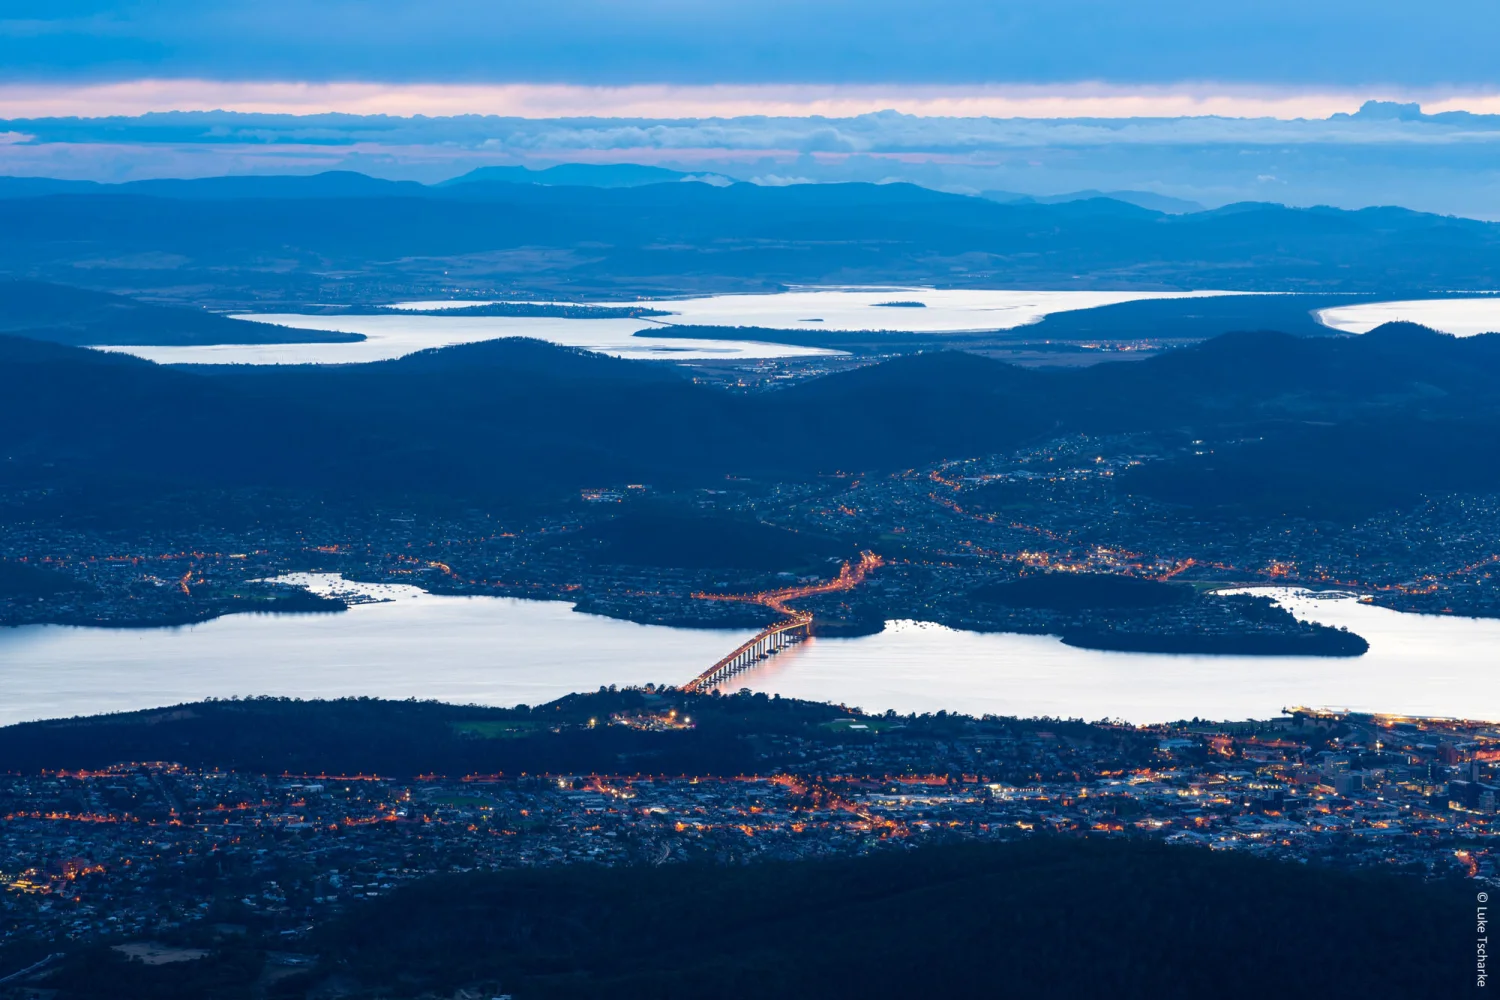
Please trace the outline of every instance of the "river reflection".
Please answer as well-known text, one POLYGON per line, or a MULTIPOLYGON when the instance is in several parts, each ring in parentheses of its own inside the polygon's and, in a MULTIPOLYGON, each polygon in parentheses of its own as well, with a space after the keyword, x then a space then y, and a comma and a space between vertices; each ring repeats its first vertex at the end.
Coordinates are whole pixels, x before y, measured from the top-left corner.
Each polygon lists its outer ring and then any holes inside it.
MULTIPOLYGON (((498 705, 538 702, 605 684, 682 683, 750 636, 750 631, 689 630, 640 625, 572 612, 568 603, 428 595, 413 588, 356 586, 362 593, 391 599, 328 615, 233 615, 190 627, 138 630, 35 626, 0 631, 0 723, 159 706, 201 698, 270 694, 309 697, 364 695, 498 705)), ((880 635, 848 639, 815 639, 780 654, 728 685, 879 710, 1047 715, 1147 722, 1196 717, 1223 719, 1270 716, 1291 705, 1500 719, 1500 679, 1492 668, 1500 648, 1500 621, 1402 614, 1370 606, 1353 597, 1261 588, 1300 617, 1350 629, 1370 640, 1370 652, 1358 658, 1194 656, 1104 652, 1069 648, 1053 637, 958 632, 930 624, 891 621, 880 635)), ((299 581, 325 591, 339 588, 336 577, 304 577, 299 581)))
POLYGON ((359 587, 391 599, 329 614, 239 614, 180 628, 126 629, 32 626, 0 630, 0 723, 153 707, 206 698, 266 695, 324 698, 361 695, 495 705, 532 704, 609 684, 680 683, 754 633, 750 631, 691 630, 642 625, 572 612, 570 603, 502 598, 433 596, 411 588, 359 587))
POLYGON ((1272 716, 1291 706, 1500 719, 1500 678, 1492 668, 1500 649, 1500 620, 1402 614, 1362 603, 1350 594, 1314 594, 1279 588, 1256 588, 1303 619, 1348 628, 1369 640, 1370 651, 1356 658, 1212 656, 1121 653, 1074 649, 1054 637, 959 632, 928 623, 890 622, 880 635, 851 639, 815 639, 726 686, 843 703, 869 710, 928 711, 957 709, 972 714, 1114 718, 1140 723, 1192 718, 1235 719, 1272 716))

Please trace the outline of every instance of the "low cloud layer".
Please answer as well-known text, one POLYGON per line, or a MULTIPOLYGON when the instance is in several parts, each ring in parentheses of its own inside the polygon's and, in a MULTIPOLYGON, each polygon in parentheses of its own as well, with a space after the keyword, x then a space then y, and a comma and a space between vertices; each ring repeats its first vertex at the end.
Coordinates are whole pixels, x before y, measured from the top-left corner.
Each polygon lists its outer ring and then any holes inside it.
POLYGON ((1413 105, 1383 104, 1315 120, 1246 119, 1221 117, 1024 119, 927 117, 885 112, 845 118, 767 117, 685 119, 613 118, 537 119, 475 115, 437 118, 341 115, 263 115, 222 112, 157 114, 102 119, 20 118, 0 121, 0 174, 109 180, 244 173, 302 173, 348 168, 383 177, 438 181, 483 165, 582 162, 647 163, 768 183, 846 181, 906 181, 954 191, 1054 195, 1083 189, 1148 191, 1212 206, 1245 199, 1358 207, 1389 204, 1475 217, 1500 218, 1500 116, 1452 112, 1425 115, 1413 105))
POLYGON ((1420 102, 1430 111, 1500 112, 1500 88, 1412 87, 1349 88, 1195 82, 1164 85, 1120 85, 1096 81, 1052 84, 857 84, 635 84, 608 87, 567 84, 402 83, 152 78, 108 81, 0 81, 0 118, 131 116, 155 112, 222 110, 264 114, 344 114, 443 117, 482 115, 544 119, 578 117, 663 119, 747 117, 751 116, 849 118, 890 109, 919 117, 1033 119, 1202 117, 1312 119, 1353 111, 1371 97, 1396 102, 1420 102))

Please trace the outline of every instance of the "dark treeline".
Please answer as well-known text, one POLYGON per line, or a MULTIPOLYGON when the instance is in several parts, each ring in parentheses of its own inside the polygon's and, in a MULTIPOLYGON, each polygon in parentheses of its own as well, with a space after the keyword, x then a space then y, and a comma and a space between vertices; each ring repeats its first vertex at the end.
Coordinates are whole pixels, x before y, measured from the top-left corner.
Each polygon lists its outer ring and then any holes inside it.
POLYGON ((200 309, 152 304, 124 296, 44 282, 0 279, 0 333, 74 345, 192 345, 240 343, 354 342, 366 339, 361 334, 300 330, 265 323, 237 320, 200 309))
MULTIPOLYGON (((1458 997, 1473 984, 1472 890, 1391 876, 1312 869, 1245 856, 1132 842, 1040 839, 1015 844, 950 846, 832 861, 610 868, 579 866, 430 878, 359 906, 313 933, 319 966, 276 982, 273 997, 325 996, 334 982, 342 995, 399 997, 510 994, 528 998, 797 998, 1021 997, 1163 1000, 1359 997, 1369 1000, 1417 1000, 1458 997)), ((228 949, 204 961, 150 967, 102 949, 74 953, 46 983, 63 1000, 86 997, 216 1000, 249 996, 261 956, 250 948, 228 949)))
POLYGON ((1192 341, 1230 332, 1273 330, 1300 336, 1328 336, 1334 330, 1317 322, 1315 311, 1367 300, 1363 295, 1259 295, 1141 300, 1088 309, 1070 310, 1047 315, 1040 321, 1013 331, 1016 336, 1031 340, 1074 340, 1092 338, 1114 341, 1192 341))
MULTIPOLYGON (((266 698, 209 701, 146 711, 26 723, 0 728, 0 770, 35 773, 45 769, 96 769, 124 762, 163 760, 194 767, 220 767, 269 774, 359 774, 406 778, 424 774, 469 775, 560 773, 733 775, 759 773, 777 762, 765 756, 763 737, 784 735, 856 745, 874 737, 824 726, 851 713, 846 707, 745 693, 725 697, 629 689, 568 696, 545 705, 498 708, 362 698, 318 701, 266 698), (693 720, 692 728, 651 731, 607 724, 614 713, 666 713, 673 709, 693 720)), ((999 731, 1047 729, 1117 747, 1123 761, 1146 760, 1154 746, 1151 738, 1064 720, 977 720, 947 712, 904 719, 904 739, 939 739, 983 725, 999 731)))
POLYGON ((1165 607, 1192 601, 1196 595, 1190 586, 1116 575, 1065 572, 1061 573, 1029 573, 1015 580, 990 584, 973 591, 970 596, 978 601, 1005 607, 1063 611, 1139 609, 1165 607))
POLYGON ((1123 651, 1225 655, 1293 655, 1360 656, 1370 648, 1366 639, 1342 629, 1302 622, 1267 598, 1248 595, 1206 594, 1189 585, 1102 573, 1028 572, 1015 579, 988 584, 969 592, 975 602, 1003 607, 1051 611, 1079 617, 1060 629, 1063 643, 1079 647, 1123 651), (1174 627, 1169 619, 1152 629, 1120 628, 1108 618, 1111 612, 1147 613, 1167 609, 1232 613, 1239 627, 1229 631, 1174 627))
POLYGON ((861 352, 872 351, 894 352, 921 349, 940 349, 962 344, 968 338, 957 333, 909 332, 874 329, 855 331, 804 329, 779 329, 762 327, 688 324, 656 325, 637 331, 633 336, 645 338, 668 339, 748 341, 861 352))
POLYGON ((88 589, 89 585, 55 570, 9 559, 0 559, 0 598, 21 597, 36 598, 88 589))

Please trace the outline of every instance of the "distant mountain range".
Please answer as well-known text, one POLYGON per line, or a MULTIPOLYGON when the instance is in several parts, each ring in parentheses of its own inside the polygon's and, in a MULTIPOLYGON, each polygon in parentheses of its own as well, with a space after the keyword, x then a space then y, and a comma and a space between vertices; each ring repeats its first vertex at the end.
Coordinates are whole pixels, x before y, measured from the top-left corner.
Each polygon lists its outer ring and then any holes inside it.
POLYGON ((655 166, 623 163, 619 164, 596 164, 568 163, 537 169, 521 166, 498 166, 482 167, 437 185, 443 187, 471 183, 496 181, 510 183, 613 188, 642 186, 648 184, 699 181, 720 186, 736 183, 734 179, 718 173, 692 173, 655 166))
POLYGON ((489 298, 767 289, 792 284, 915 284, 1033 288, 1205 288, 1421 295, 1435 289, 1500 288, 1500 225, 1389 208, 1348 211, 1249 203, 1189 214, 1168 214, 1112 198, 1007 204, 901 184, 825 184, 778 187, 671 182, 606 188, 484 179, 431 187, 342 173, 299 177, 234 177, 79 188, 72 182, 0 181, 21 196, 0 199, 0 274, 57 281, 227 307, 304 302, 363 304, 466 291, 489 298))
POLYGON ((58 194, 125 194, 188 199, 403 197, 448 197, 454 186, 493 183, 614 188, 697 180, 723 187, 736 181, 718 173, 695 174, 653 166, 630 164, 562 164, 540 169, 517 166, 486 166, 435 185, 381 179, 351 171, 333 171, 304 175, 241 175, 185 179, 154 179, 115 183, 35 177, 0 176, 0 198, 24 198, 58 194))
POLYGON ((1007 204, 1056 204, 1097 199, 1109 199, 1168 214, 1183 214, 1206 211, 1206 206, 1194 201, 1145 191, 1112 191, 1085 190, 1068 193, 1049 195, 1031 195, 1000 191, 981 191, 980 197, 1007 204))
POLYGON ((1500 116, 1453 111, 1426 115, 1416 105, 1371 101, 1355 113, 1320 119, 1237 118, 1220 116, 1060 118, 931 117, 887 111, 850 116, 751 116, 699 119, 635 117, 581 118, 259 113, 200 111, 89 118, 65 117, 0 120, 0 172, 19 176, 162 177, 190 163, 203 175, 235 171, 271 160, 324 170, 361 170, 376 162, 382 175, 438 182, 485 163, 572 164, 622 157, 690 173, 705 171, 767 182, 909 182, 940 190, 1017 192, 1032 196, 1077 192, 1156 192, 1213 207, 1249 200, 1354 208, 1391 204, 1476 218, 1500 219, 1500 189, 1493 182, 1500 116))
MULTIPOLYGON (((625 188, 664 183, 699 182, 724 187, 742 181, 719 172, 689 172, 650 165, 566 163, 540 168, 521 166, 486 166, 429 186, 413 181, 390 181, 351 171, 330 171, 307 175, 244 175, 187 179, 155 179, 116 183, 34 177, 0 176, 0 198, 34 197, 52 194, 122 193, 175 198, 273 198, 446 196, 454 186, 493 183, 610 188, 625 188)), ((1095 199, 1111 199, 1170 214, 1181 214, 1206 210, 1201 203, 1145 191, 1101 191, 1093 189, 1053 195, 1034 195, 1001 191, 983 191, 980 197, 1007 204, 1055 204, 1095 199)))

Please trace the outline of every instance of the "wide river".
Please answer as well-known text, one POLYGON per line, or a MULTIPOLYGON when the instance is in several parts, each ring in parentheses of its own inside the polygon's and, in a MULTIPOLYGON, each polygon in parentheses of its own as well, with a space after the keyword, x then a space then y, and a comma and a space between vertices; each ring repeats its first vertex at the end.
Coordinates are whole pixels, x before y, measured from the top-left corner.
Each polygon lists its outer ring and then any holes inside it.
MULTIPOLYGON (((355 316, 284 314, 248 314, 235 317, 300 329, 360 333, 367 339, 356 343, 107 347, 161 363, 280 364, 369 362, 400 357, 420 350, 507 337, 531 337, 631 359, 680 360, 836 355, 838 351, 748 341, 683 339, 634 335, 664 325, 750 326, 780 329, 838 331, 962 332, 1008 329, 1036 322, 1048 314, 1144 299, 1195 297, 1227 294, 1213 291, 1182 292, 963 290, 892 287, 803 289, 777 293, 718 295, 695 298, 593 303, 649 307, 671 314, 653 319, 586 319, 555 317, 489 317, 432 315, 420 313, 355 316), (890 307, 891 302, 922 302, 922 308, 890 307)), ((394 304, 395 309, 446 309, 486 302, 443 300, 394 304)))
MULTIPOLYGON (((567 603, 498 598, 437 596, 408 587, 357 586, 358 591, 388 599, 331 615, 231 615, 193 626, 139 630, 36 626, 0 630, 0 723, 151 707, 204 698, 273 694, 307 698, 363 695, 497 705, 530 704, 608 684, 682 683, 714 662, 751 633, 647 626, 573 612, 567 603)), ((1500 620, 1405 615, 1364 604, 1350 596, 1262 589, 1302 618, 1347 627, 1369 639, 1371 650, 1361 658, 1225 657, 1115 653, 1074 649, 1051 637, 966 633, 914 622, 890 622, 879 635, 845 639, 816 638, 783 653, 728 685, 881 710, 1047 715, 1149 722, 1191 718, 1235 719, 1266 717, 1296 705, 1500 720, 1500 676, 1493 669, 1500 646, 1500 620)), ((336 577, 302 577, 299 581, 323 592, 340 587, 336 577)))
MULTIPOLYGON (((1219 291, 1167 292, 1004 290, 895 287, 798 289, 781 293, 716 295, 693 298, 595 303, 651 307, 671 314, 653 319, 585 319, 558 317, 499 317, 434 315, 415 311, 446 309, 485 302, 448 300, 396 303, 397 312, 380 315, 247 314, 235 317, 300 329, 360 333, 367 339, 354 343, 181 346, 101 346, 162 363, 269 364, 361 363, 397 358, 420 350, 509 337, 530 337, 625 358, 655 360, 752 359, 841 354, 832 350, 751 341, 682 339, 649 336, 651 329, 674 325, 746 326, 790 330, 956 333, 1017 328, 1051 314, 1143 299, 1211 296, 1233 294, 1219 291), (890 307, 891 302, 922 302, 922 308, 890 307)), ((1500 295, 1483 297, 1364 303, 1322 310, 1317 317, 1328 327, 1345 333, 1363 333, 1386 321, 1409 319, 1461 337, 1500 329, 1500 295)))

